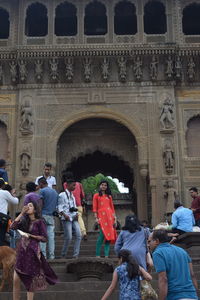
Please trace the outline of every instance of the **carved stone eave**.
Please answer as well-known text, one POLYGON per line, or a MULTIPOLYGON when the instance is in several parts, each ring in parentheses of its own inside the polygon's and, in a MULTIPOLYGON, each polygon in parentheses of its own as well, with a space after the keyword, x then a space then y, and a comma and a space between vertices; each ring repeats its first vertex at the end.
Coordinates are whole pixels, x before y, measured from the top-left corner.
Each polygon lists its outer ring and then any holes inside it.
POLYGON ((59 58, 63 57, 67 57, 102 56, 124 56, 147 55, 171 55, 190 56, 188 55, 196 56, 200 55, 200 47, 196 44, 185 45, 167 44, 161 44, 157 45, 151 44, 131 44, 93 44, 85 45, 87 44, 67 45, 56 45, 34 46, 19 46, 14 48, 12 47, 0 47, 0 59, 9 60, 13 59, 30 58, 36 59, 37 58, 48 58, 55 57, 59 58))

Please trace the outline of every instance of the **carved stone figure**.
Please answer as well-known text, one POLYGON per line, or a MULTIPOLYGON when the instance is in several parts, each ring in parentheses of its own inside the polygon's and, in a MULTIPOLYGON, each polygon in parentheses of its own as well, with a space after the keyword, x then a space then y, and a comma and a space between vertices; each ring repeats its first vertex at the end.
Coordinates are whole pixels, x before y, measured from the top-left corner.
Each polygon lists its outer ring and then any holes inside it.
POLYGON ((92 62, 90 58, 86 57, 84 60, 83 64, 84 70, 84 78, 85 82, 90 82, 91 80, 92 71, 91 68, 91 64, 92 62))
POLYGON ((57 81, 58 79, 59 74, 58 73, 58 60, 55 58, 53 58, 53 59, 49 61, 50 67, 50 74, 51 78, 53 81, 57 81))
POLYGON ((10 68, 11 80, 13 83, 16 83, 17 79, 17 64, 14 60, 9 63, 10 68))
POLYGON ((35 77, 37 81, 41 81, 43 76, 43 64, 42 60, 38 59, 35 61, 35 77))
POLYGON ((179 79, 179 81, 182 77, 182 63, 180 57, 181 56, 177 56, 175 63, 175 73, 176 79, 179 79))
POLYGON ((166 72, 165 72, 168 79, 174 78, 173 77, 173 61, 171 56, 169 55, 167 60, 166 63, 166 72))
POLYGON ((150 64, 150 76, 152 80, 156 80, 158 75, 158 60, 155 55, 153 55, 152 60, 150 64))
POLYGON ((165 168, 167 174, 169 174, 173 173, 174 167, 174 159, 175 161, 174 153, 171 142, 170 140, 167 140, 164 146, 163 156, 165 168))
POLYGON ((102 80, 105 82, 107 82, 109 78, 109 60, 108 58, 104 58, 102 63, 101 65, 101 69, 102 73, 101 71, 102 76, 102 80))
POLYGON ((177 198, 178 194, 176 188, 174 186, 174 181, 172 180, 168 180, 165 185, 166 189, 164 195, 165 200, 166 198, 166 214, 168 214, 168 215, 173 213, 174 209, 174 202, 177 198))
POLYGON ((27 176, 29 172, 30 166, 30 160, 31 158, 29 154, 25 152, 23 152, 20 157, 21 159, 21 171, 23 176, 27 176))
POLYGON ((27 79, 27 75, 26 62, 24 60, 20 60, 18 64, 19 68, 19 73, 20 81, 23 82, 27 79))
POLYGON ((67 58, 65 61, 65 75, 68 82, 72 82, 73 81, 74 73, 74 63, 73 58, 67 58))
POLYGON ((163 104, 163 106, 161 110, 160 121, 161 125, 163 129, 173 128, 174 126, 174 105, 171 99, 170 98, 166 98, 163 104))
POLYGON ((194 61, 192 57, 190 57, 188 64, 188 68, 187 72, 189 80, 193 80, 195 76, 195 65, 194 61))
POLYGON ((119 74, 119 78, 121 82, 125 82, 126 81, 127 73, 127 59, 125 57, 122 57, 118 58, 119 74))
POLYGON ((4 82, 3 81, 3 67, 1 63, 0 65, 0 83, 4 82))
POLYGON ((135 80, 139 80, 137 81, 141 80, 143 73, 142 68, 143 62, 142 64, 142 60, 138 55, 134 63, 133 69, 135 78, 137 79, 135 80))
POLYGON ((20 130, 24 133, 29 134, 27 133, 32 133, 33 120, 32 117, 32 109, 28 101, 25 101, 25 104, 21 106, 21 121, 20 130))

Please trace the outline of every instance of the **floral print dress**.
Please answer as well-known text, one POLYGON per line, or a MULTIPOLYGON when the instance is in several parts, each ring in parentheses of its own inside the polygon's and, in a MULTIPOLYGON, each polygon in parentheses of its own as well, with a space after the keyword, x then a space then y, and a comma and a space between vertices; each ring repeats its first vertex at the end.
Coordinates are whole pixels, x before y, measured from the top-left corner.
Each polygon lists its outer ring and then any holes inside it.
POLYGON ((119 300, 141 300, 140 287, 140 283, 139 276, 136 276, 134 279, 130 279, 128 275, 127 268, 127 263, 123 263, 115 269, 118 275, 119 286, 120 291, 119 300))

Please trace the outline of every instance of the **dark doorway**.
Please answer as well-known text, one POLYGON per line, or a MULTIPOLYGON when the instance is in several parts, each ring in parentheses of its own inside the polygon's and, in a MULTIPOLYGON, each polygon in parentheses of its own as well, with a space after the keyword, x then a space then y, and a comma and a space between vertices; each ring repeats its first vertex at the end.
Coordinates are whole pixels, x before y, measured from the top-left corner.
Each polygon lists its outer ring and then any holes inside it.
POLYGON ((58 36, 73 36, 77 34, 77 11, 76 7, 72 4, 67 2, 63 2, 65 3, 62 3, 56 7, 55 26, 55 35, 58 36))
POLYGON ((200 4, 194 3, 193 4, 186 6, 183 11, 183 16, 182 20, 183 32, 185 35, 200 35, 200 4))
POLYGON ((161 2, 157 1, 151 1, 147 3, 144 8, 144 32, 147 34, 162 34, 166 33, 167 29, 167 23, 166 18, 165 7, 161 2))
POLYGON ((1 8, 0 9, 0 39, 8 39, 9 37, 10 26, 9 15, 7 11, 1 8))
POLYGON ((120 35, 133 35, 137 33, 137 19, 135 5, 129 2, 119 2, 115 7, 114 24, 114 28, 115 34, 120 35))
POLYGON ((101 3, 97 1, 96 1, 87 5, 85 9, 84 27, 84 31, 85 35, 105 35, 107 32, 107 23, 106 6, 101 3))
POLYGON ((25 35, 31 37, 37 37, 46 36, 48 32, 48 25, 47 8, 43 4, 37 3, 33 3, 27 8, 25 24, 25 35))

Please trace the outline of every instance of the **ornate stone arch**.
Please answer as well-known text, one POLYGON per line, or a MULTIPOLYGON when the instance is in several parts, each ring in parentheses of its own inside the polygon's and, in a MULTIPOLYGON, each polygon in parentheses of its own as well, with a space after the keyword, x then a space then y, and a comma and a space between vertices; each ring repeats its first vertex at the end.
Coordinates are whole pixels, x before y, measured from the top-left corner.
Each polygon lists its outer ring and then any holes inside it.
POLYGON ((186 8, 195 4, 199 5, 200 7, 200 0, 184 0, 186 1, 182 1, 181 6, 181 25, 180 23, 181 27, 181 31, 183 35, 184 34, 183 29, 183 12, 185 8, 186 10, 186 8))
POLYGON ((134 136, 137 143, 139 160, 139 164, 143 169, 147 168, 148 159, 147 150, 148 149, 147 144, 147 139, 145 135, 139 125, 134 123, 131 119, 124 116, 124 115, 109 109, 104 108, 104 109, 97 107, 93 107, 93 109, 89 110, 80 111, 70 116, 62 121, 58 121, 55 127, 50 131, 49 136, 47 150, 48 148, 47 159, 53 163, 56 163, 56 152, 57 146, 59 139, 62 134, 68 127, 77 122, 85 119, 94 118, 103 118, 113 120, 125 126, 132 134, 134 136))
POLYGON ((48 31, 49 15, 49 9, 48 4, 46 0, 38 0, 27 2, 25 6, 24 7, 24 18, 23 31, 26 36, 25 32, 26 30, 26 23, 27 13, 28 11, 31 7, 32 6, 37 4, 40 5, 44 6, 46 8, 47 24, 47 33, 46 37, 49 33, 48 31))
MULTIPOLYGON (((188 115, 186 127, 185 132, 185 143, 186 155, 189 157, 199 157, 200 150, 199 152, 198 148, 199 150, 199 142, 200 138, 198 136, 199 131, 200 117, 200 111, 196 111, 196 112, 189 116, 189 113, 188 115), (197 124, 194 128, 194 125, 197 121, 197 124), (194 132, 196 137, 194 139, 194 132), (192 125, 191 127, 192 123, 194 123, 193 126, 192 125), (198 129, 197 127, 198 125, 198 129), (192 135, 191 133, 192 131, 192 135)), ((200 137, 200 134, 199 135, 200 137)))

